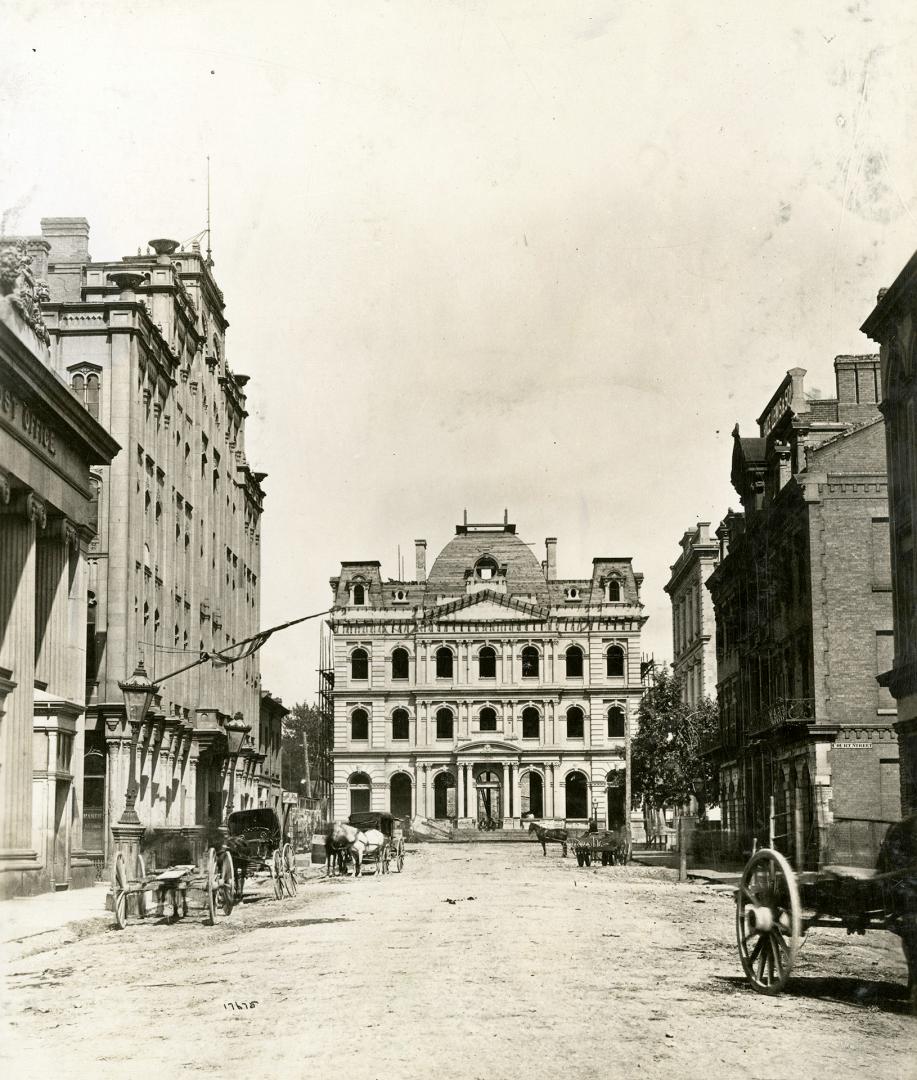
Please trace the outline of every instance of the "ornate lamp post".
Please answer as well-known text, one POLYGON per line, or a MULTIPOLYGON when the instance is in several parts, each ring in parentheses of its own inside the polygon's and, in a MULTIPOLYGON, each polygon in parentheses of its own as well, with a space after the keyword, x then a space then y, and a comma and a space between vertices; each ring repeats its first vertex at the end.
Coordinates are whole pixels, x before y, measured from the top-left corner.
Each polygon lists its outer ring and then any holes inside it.
POLYGON ((229 765, 230 772, 229 777, 228 807, 227 814, 232 811, 234 792, 234 776, 237 763, 246 735, 251 731, 251 725, 244 722, 244 718, 242 712, 237 712, 231 720, 225 722, 223 726, 227 737, 229 765))
POLYGON ((125 800, 125 806, 118 825, 141 825, 135 807, 139 788, 136 776, 136 749, 140 731, 146 719, 153 696, 158 692, 159 687, 149 680, 141 659, 130 678, 118 684, 124 698, 126 717, 131 729, 129 769, 129 780, 125 800))

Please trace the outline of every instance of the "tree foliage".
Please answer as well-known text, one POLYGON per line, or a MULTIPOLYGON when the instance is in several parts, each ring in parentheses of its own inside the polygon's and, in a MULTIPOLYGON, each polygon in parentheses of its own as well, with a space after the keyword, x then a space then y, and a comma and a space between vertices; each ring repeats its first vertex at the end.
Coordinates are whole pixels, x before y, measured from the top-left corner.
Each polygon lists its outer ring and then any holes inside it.
POLYGON ((682 701, 682 682, 676 675, 662 668, 643 697, 638 712, 638 730, 632 741, 631 754, 632 783, 634 794, 655 807, 677 806, 688 803, 693 795, 703 816, 705 798, 710 799, 714 793, 714 774, 710 762, 701 755, 701 749, 706 740, 716 732, 718 725, 717 707, 708 697, 692 708, 682 701))
POLYGON ((308 740, 311 774, 314 782, 316 775, 316 757, 320 735, 320 713, 315 706, 299 703, 294 705, 283 721, 282 732, 282 785, 285 790, 302 793, 301 782, 306 776, 303 732, 308 740))

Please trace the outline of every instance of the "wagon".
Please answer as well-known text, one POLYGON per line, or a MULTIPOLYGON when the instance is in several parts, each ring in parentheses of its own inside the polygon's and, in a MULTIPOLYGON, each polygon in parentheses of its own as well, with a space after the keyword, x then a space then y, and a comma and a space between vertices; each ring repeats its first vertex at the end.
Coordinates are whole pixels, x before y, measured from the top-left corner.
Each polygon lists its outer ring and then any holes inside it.
POLYGON ((578 866, 589 866, 594 862, 603 865, 626 865, 631 856, 631 844, 629 832, 626 827, 612 830, 589 832, 573 841, 573 850, 578 866))
POLYGON ((917 815, 900 823, 847 821, 829 826, 827 844, 817 870, 796 872, 784 854, 772 847, 756 851, 745 867, 736 896, 736 930, 739 955, 748 982, 757 993, 773 995, 783 991, 792 972, 805 934, 814 927, 844 928, 848 934, 863 934, 870 929, 885 929, 902 937, 913 1001, 917 977, 917 815))
POLYGON ((199 897, 194 906, 207 912, 209 925, 215 924, 217 912, 230 916, 235 900, 233 859, 228 850, 218 852, 212 847, 206 851, 201 865, 183 864, 147 873, 144 857, 138 854, 131 874, 128 870, 127 861, 121 851, 115 855, 112 865, 112 881, 111 894, 116 927, 122 930, 126 925, 131 897, 135 897, 136 912, 141 919, 152 913, 153 909, 164 911, 171 907, 170 920, 174 921, 186 916, 190 910, 189 894, 196 893, 199 897))
POLYGON ((364 858, 364 865, 375 863, 377 872, 388 873, 391 865, 400 873, 404 866, 405 845, 400 820, 396 819, 388 812, 369 812, 352 813, 347 821, 350 825, 363 831, 375 829, 383 833, 387 841, 378 853, 364 858))
POLYGON ((293 852, 285 826, 290 812, 286 807, 283 826, 274 809, 260 808, 236 811, 228 816, 226 847, 233 857, 235 870, 234 881, 234 897, 237 902, 241 902, 246 879, 270 877, 275 898, 280 899, 297 894, 297 885, 293 852))

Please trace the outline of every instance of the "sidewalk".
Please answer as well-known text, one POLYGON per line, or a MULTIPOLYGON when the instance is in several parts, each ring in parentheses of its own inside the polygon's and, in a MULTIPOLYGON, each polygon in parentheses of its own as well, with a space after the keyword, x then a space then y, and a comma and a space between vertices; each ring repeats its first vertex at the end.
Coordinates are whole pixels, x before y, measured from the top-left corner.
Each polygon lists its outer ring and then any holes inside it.
POLYGON ((67 891, 40 894, 36 896, 12 899, 0 902, 0 959, 8 960, 72 941, 91 933, 101 932, 112 925, 112 915, 105 910, 105 901, 109 888, 108 883, 98 883, 92 887, 67 891))

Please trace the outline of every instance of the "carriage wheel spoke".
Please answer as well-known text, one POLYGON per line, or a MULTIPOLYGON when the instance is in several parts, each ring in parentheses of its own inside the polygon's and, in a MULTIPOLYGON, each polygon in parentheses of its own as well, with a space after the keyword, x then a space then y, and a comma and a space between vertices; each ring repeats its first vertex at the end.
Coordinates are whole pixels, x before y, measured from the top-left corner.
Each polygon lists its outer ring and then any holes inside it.
POLYGON ((771 942, 771 949, 773 956, 773 966, 775 966, 778 979, 782 982, 785 977, 785 971, 783 957, 781 954, 781 942, 777 934, 773 934, 771 942))
POLYGON ((765 944, 765 940, 763 936, 758 935, 758 940, 750 953, 749 960, 750 965, 754 966, 755 963, 759 958, 765 944))
POLYGON ((766 939, 762 937, 756 949, 758 953, 756 972, 756 977, 759 984, 766 985, 764 975, 764 971, 768 958, 768 954, 763 947, 766 939))

